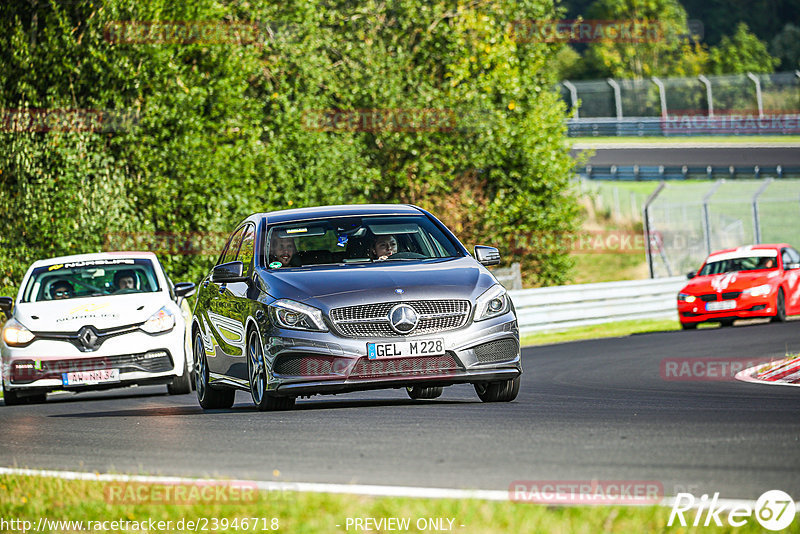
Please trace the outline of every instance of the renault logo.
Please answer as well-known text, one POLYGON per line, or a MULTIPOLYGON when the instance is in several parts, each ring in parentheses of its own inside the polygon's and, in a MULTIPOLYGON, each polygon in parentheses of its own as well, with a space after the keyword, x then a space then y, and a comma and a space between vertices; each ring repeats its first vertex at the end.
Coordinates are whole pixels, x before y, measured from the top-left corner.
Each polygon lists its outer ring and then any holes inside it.
POLYGON ((418 321, 418 314, 412 307, 405 304, 400 304, 393 307, 390 311, 388 316, 390 324, 393 330, 400 334, 407 334, 411 332, 416 328, 418 321))
POLYGON ((92 351, 97 349, 99 337, 93 327, 89 326, 83 326, 78 332, 78 341, 84 351, 92 351))

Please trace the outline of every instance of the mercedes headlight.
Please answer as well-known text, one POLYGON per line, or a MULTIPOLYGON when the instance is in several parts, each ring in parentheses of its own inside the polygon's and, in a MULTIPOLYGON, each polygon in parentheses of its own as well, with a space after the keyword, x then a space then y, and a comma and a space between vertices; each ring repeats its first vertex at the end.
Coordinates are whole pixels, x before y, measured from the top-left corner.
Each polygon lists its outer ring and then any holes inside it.
POLYGON ((6 323, 3 329, 2 335, 5 342, 8 346, 23 346, 33 342, 35 335, 23 325, 14 319, 10 319, 6 323))
POLYGON ((321 311, 313 307, 287 299, 281 299, 274 302, 270 305, 270 309, 273 320, 279 327, 292 329, 316 331, 327 331, 321 311))
POLYGON ((680 292, 678 295, 678 300, 690 303, 694 302, 696 300, 696 296, 680 292))
POLYGON ((504 287, 497 283, 488 290, 478 297, 476 304, 475 321, 485 320, 508 312, 510 305, 510 300, 504 287))
POLYGON ((148 333, 153 334, 165 332, 171 330, 175 325, 175 317, 173 313, 165 307, 163 307, 150 317, 141 327, 142 330, 148 333))
POLYGON ((769 295, 772 290, 772 286, 769 284, 764 284, 758 286, 746 289, 743 292, 743 294, 755 297, 769 295))

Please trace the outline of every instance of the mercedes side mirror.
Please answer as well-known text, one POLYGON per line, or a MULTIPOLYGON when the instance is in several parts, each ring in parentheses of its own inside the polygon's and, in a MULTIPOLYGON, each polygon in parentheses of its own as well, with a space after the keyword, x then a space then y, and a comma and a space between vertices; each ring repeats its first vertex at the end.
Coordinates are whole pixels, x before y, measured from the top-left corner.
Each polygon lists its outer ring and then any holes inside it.
POLYGON ((476 260, 481 264, 485 266, 490 266, 500 264, 500 255, 497 248, 478 245, 474 247, 474 252, 476 260))
POLYGON ((244 262, 238 261, 231 262, 220 264, 214 267, 212 273, 212 282, 217 283, 226 283, 243 282, 248 279, 243 275, 244 262))
POLYGON ((691 271, 686 274, 687 279, 691 279, 698 275, 697 274, 696 271, 691 271))

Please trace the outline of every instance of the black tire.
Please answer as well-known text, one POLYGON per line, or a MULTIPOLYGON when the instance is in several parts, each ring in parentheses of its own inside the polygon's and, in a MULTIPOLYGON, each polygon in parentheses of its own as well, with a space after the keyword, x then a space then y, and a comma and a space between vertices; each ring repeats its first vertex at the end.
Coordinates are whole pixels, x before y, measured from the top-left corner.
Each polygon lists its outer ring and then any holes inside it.
POLYGON ((779 288, 778 294, 776 300, 776 313, 771 319, 772 322, 785 322, 786 320, 785 298, 783 290, 779 288))
POLYGON ((259 411, 278 411, 289 410, 293 408, 295 404, 295 397, 280 397, 271 395, 268 391, 266 364, 263 354, 262 344, 258 332, 254 329, 248 334, 247 351, 247 355, 248 373, 251 396, 255 405, 259 411))
POLYGON ((720 326, 723 327, 730 327, 733 325, 734 321, 734 319, 724 319, 720 321, 720 326))
POLYGON ((193 345, 196 380, 196 391, 198 400, 201 407, 206 410, 211 409, 226 409, 233 406, 235 395, 235 390, 229 389, 217 389, 212 386, 209 381, 209 372, 207 360, 201 336, 197 331, 193 345))
POLYGON ((406 388, 407 393, 410 398, 415 400, 422 399, 434 399, 440 397, 443 392, 443 387, 432 387, 415 386, 406 388))
POLYGON ((518 375, 516 378, 498 382, 484 382, 474 384, 475 390, 482 402, 509 402, 514 400, 518 395, 521 379, 518 375))
POLYGON ((40 393, 29 395, 20 395, 18 391, 14 390, 7 390, 3 385, 3 398, 6 406, 11 406, 27 404, 38 404, 46 402, 46 393, 40 393))
POLYGON ((174 377, 172 382, 167 385, 167 390, 170 395, 189 394, 192 390, 192 378, 185 359, 184 357, 183 371, 183 375, 174 377))
POLYGON ((698 323, 681 323, 681 328, 684 330, 693 330, 697 329, 698 323))
POLYGON ((16 391, 12 390, 7 390, 3 385, 3 395, 4 401, 6 406, 13 406, 23 404, 24 400, 23 398, 20 398, 16 391))

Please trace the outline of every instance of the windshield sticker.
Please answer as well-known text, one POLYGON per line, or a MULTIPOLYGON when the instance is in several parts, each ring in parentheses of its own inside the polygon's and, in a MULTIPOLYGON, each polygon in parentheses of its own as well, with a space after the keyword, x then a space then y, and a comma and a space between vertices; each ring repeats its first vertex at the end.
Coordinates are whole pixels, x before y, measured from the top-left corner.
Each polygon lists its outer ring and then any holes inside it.
POLYGON ((276 262, 272 262, 269 264, 269 268, 274 269, 276 269, 282 267, 282 263, 279 261, 274 261, 276 262))
POLYGON ((58 264, 48 267, 48 271, 58 270, 64 268, 70 268, 105 265, 135 265, 135 259, 100 259, 98 260, 89 260, 62 264, 58 264))
POLYGON ((290 229, 286 229, 285 232, 287 234, 303 233, 307 233, 308 232, 307 228, 294 228, 290 229))
POLYGON ((338 238, 337 242, 337 246, 345 248, 348 241, 348 236, 346 235, 339 235, 338 238))

